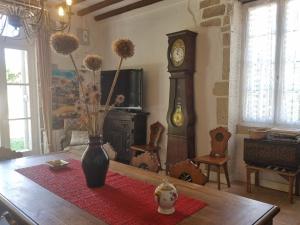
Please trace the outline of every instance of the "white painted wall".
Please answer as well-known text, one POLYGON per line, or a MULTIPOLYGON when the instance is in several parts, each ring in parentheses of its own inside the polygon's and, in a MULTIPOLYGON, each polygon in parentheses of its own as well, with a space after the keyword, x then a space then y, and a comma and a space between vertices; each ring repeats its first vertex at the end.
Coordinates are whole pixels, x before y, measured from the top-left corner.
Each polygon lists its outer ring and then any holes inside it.
MULTIPOLYGON (((221 80, 222 70, 222 38, 220 28, 200 28, 195 26, 191 16, 187 10, 187 0, 167 0, 149 7, 140 9, 103 21, 97 23, 93 30, 97 32, 97 42, 100 52, 104 59, 104 70, 114 69, 119 59, 112 53, 111 46, 111 42, 121 37, 128 37, 134 42, 136 49, 135 56, 125 61, 123 68, 144 68, 144 110, 150 112, 148 121, 148 125, 158 120, 167 127, 166 117, 168 105, 169 87, 169 74, 167 71, 167 50, 168 44, 166 34, 185 29, 189 29, 198 32, 197 43, 196 68, 195 79, 195 104, 197 120, 196 125, 196 142, 197 154, 203 154, 210 151, 209 129, 210 130, 216 127, 216 100, 212 93, 213 86, 216 81, 221 80)), ((164 162, 166 155, 166 132, 162 141, 161 159, 164 162)), ((198 1, 195 1, 193 9, 199 11, 198 1)))

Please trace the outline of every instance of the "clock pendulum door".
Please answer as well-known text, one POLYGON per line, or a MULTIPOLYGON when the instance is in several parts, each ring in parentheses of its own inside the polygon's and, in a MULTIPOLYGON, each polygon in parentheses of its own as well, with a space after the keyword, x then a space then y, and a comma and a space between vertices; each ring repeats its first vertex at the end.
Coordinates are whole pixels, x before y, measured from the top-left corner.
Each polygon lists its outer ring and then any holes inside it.
POLYGON ((168 126, 168 135, 167 158, 167 166, 186 159, 195 157, 194 152, 195 152, 194 145, 194 124, 195 116, 193 106, 193 96, 190 88, 193 84, 192 80, 192 76, 188 77, 183 73, 176 73, 171 75, 170 80, 170 91, 169 108, 167 116, 168 126))
POLYGON ((175 163, 186 159, 195 157, 195 137, 194 127, 195 121, 194 102, 193 79, 195 58, 194 60, 195 52, 195 39, 197 34, 188 30, 184 30, 167 35, 169 44, 168 53, 168 70, 171 74, 170 79, 169 106, 167 115, 168 129, 167 154, 166 165, 168 170, 169 165, 171 165, 175 163))

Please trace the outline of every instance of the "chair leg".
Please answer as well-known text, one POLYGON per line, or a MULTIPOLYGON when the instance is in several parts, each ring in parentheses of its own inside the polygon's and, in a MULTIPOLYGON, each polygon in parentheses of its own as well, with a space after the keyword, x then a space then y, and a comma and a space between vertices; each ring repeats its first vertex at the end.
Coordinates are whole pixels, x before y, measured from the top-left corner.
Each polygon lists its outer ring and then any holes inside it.
POLYGON ((162 170, 161 162, 160 158, 159 153, 160 152, 156 151, 156 155, 159 163, 160 170, 162 170))
POLYGON ((247 188, 247 192, 250 193, 251 193, 251 172, 249 168, 247 167, 246 166, 247 180, 247 186, 246 184, 247 188))
POLYGON ((300 182, 300 173, 298 173, 296 177, 295 191, 295 195, 298 196, 299 196, 300 182))
POLYGON ((221 167, 219 166, 217 166, 217 175, 218 189, 219 191, 221 188, 220 175, 221 171, 221 167))
POLYGON ((207 168, 207 179, 209 182, 210 172, 210 165, 208 163, 207 168))
POLYGON ((225 174, 226 179, 228 188, 230 188, 231 185, 230 182, 228 170, 228 166, 226 162, 223 166, 223 167, 225 174))
POLYGON ((292 205, 293 202, 293 194, 294 180, 294 176, 289 176, 289 191, 288 196, 289 194, 289 200, 292 205))
POLYGON ((259 177, 259 171, 257 171, 259 170, 255 171, 255 186, 260 186, 259 177))

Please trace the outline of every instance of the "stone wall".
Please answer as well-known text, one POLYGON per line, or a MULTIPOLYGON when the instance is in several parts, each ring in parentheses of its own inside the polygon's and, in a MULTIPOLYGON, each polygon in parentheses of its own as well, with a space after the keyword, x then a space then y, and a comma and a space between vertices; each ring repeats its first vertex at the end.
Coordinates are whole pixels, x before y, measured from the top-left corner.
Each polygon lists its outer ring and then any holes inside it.
POLYGON ((240 61, 241 57, 240 53, 241 45, 240 35, 241 21, 241 4, 236 0, 204 0, 200 2, 201 21, 200 25, 203 27, 215 27, 219 28, 223 46, 222 63, 222 73, 219 77, 219 80, 215 82, 212 92, 216 100, 216 118, 217 126, 222 126, 227 127, 232 134, 228 147, 228 154, 231 158, 229 167, 231 179, 235 179, 239 176, 237 172, 243 162, 239 156, 238 161, 236 156, 241 154, 237 149, 236 124, 237 125, 239 121, 239 107, 240 99, 239 95, 240 87, 240 61))
POLYGON ((216 82, 212 91, 214 96, 216 97, 217 110, 216 117, 218 126, 228 126, 228 114, 229 106, 228 108, 229 99, 228 101, 229 91, 229 85, 230 63, 230 53, 231 31, 231 21, 233 13, 233 0, 204 0, 200 2, 200 9, 201 21, 200 25, 203 27, 217 27, 221 30, 220 34, 222 39, 223 47, 223 58, 222 74, 220 74, 220 80, 216 82))

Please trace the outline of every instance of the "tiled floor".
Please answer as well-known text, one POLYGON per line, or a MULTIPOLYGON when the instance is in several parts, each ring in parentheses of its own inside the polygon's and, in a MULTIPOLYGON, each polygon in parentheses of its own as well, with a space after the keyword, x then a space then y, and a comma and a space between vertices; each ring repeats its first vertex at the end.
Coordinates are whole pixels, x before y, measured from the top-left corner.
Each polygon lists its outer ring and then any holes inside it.
MULTIPOLYGON (((246 193, 246 184, 241 182, 233 182, 231 188, 228 189, 226 185, 222 185, 222 191, 226 191, 232 193, 242 196, 279 206, 281 210, 279 214, 275 218, 274 225, 300 225, 300 197, 294 195, 294 204, 290 204, 287 197, 287 193, 269 189, 260 187, 252 186, 252 193, 246 193)), ((217 189, 216 183, 209 182, 206 186, 217 189)))

